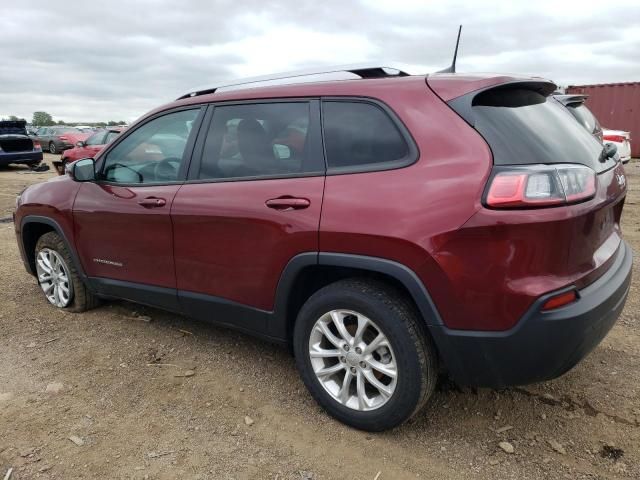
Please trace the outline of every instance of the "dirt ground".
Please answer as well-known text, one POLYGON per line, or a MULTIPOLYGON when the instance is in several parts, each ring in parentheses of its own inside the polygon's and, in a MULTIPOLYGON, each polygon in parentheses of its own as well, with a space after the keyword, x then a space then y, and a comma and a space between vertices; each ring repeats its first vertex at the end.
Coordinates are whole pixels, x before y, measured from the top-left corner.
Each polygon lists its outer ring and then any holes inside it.
MULTIPOLYGON (((499 391, 459 389, 443 383, 426 408, 411 422, 391 432, 371 434, 350 429, 325 415, 306 391, 287 351, 250 337, 155 310, 126 303, 110 303, 80 316, 52 309, 20 262, 11 222, 0 224, 0 480, 12 468, 11 480, 26 479, 377 479, 606 479, 640 478, 640 274, 636 260, 631 293, 622 317, 603 343, 576 368, 556 381, 499 391), (515 453, 507 453, 498 446, 503 440, 512 443, 515 453)), ((624 234, 636 252, 640 252, 640 160, 627 166, 629 189, 623 220, 624 234)), ((16 194, 26 185, 52 177, 54 173, 34 174, 18 167, 0 171, 0 219, 11 215, 16 194)))

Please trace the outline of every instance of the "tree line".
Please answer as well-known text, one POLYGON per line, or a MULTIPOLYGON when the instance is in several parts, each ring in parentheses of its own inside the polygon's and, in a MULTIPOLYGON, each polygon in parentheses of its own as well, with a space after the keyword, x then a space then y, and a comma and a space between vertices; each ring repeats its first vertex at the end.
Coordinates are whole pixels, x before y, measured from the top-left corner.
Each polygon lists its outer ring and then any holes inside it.
MULTIPOLYGON (((127 121, 115 121, 111 120, 107 122, 66 122, 62 120, 55 121, 49 113, 42 111, 38 111, 33 113, 31 124, 36 127, 60 125, 76 125, 80 124, 84 125, 100 127, 122 125, 126 125, 127 121)), ((18 121, 26 121, 26 119, 18 117, 14 115, 10 115, 8 118, 4 118, 1 120, 18 121)))

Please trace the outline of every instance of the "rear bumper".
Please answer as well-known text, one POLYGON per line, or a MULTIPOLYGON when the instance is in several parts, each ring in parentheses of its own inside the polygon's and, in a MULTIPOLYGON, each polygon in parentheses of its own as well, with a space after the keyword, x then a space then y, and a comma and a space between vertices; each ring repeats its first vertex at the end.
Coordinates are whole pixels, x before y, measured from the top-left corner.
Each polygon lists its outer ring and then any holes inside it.
POLYGON ((5 152, 0 152, 0 166, 5 166, 10 164, 27 163, 36 163, 42 161, 43 157, 42 151, 30 151, 28 152, 13 152, 9 153, 5 152))
POLYGON ((632 267, 632 252, 630 247, 622 240, 615 262, 605 274, 589 286, 579 291, 579 299, 571 304, 549 312, 541 312, 541 306, 546 300, 559 292, 554 292, 539 299, 511 330, 500 332, 489 332, 454 330, 441 326, 432 326, 431 331, 442 359, 452 378, 460 384, 498 388, 502 387, 527 384, 556 378, 571 369, 601 342, 618 318, 624 306, 630 286, 632 267))

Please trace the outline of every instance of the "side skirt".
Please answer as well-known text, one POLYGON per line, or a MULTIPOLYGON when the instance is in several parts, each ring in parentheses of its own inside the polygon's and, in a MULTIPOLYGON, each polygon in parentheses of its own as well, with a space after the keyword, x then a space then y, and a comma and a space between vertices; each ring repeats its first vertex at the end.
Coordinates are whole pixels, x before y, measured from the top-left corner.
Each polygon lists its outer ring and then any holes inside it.
POLYGON ((201 321, 241 331, 278 344, 284 344, 286 340, 269 335, 267 327, 275 316, 273 312, 261 310, 217 297, 198 293, 98 277, 89 277, 89 285, 97 295, 103 298, 120 299, 172 312, 201 321))

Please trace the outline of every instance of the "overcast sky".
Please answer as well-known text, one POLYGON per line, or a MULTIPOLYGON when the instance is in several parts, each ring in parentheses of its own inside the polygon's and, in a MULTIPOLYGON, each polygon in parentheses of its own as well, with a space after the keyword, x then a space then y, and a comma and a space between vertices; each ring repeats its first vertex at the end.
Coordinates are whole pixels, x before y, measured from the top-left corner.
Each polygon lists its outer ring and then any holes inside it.
POLYGON ((0 116, 17 115, 30 120, 34 111, 45 110, 57 120, 78 121, 133 120, 145 112, 188 91, 193 86, 235 78, 317 66, 389 60, 411 64, 426 72, 443 68, 450 64, 458 23, 464 24, 457 71, 494 71, 533 74, 550 78, 560 85, 633 81, 640 81, 640 1, 495 1, 378 0, 374 1, 324 0, 249 1, 235 0, 134 0, 107 2, 28 0, 21 2, 7 1, 0 15, 0 116))

